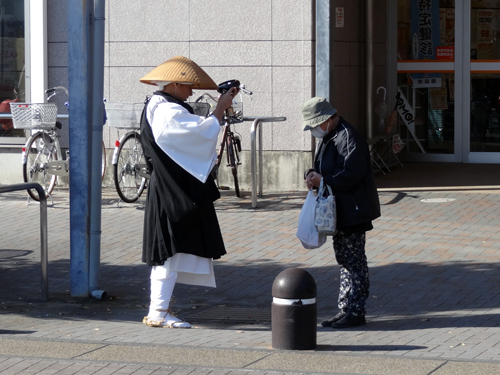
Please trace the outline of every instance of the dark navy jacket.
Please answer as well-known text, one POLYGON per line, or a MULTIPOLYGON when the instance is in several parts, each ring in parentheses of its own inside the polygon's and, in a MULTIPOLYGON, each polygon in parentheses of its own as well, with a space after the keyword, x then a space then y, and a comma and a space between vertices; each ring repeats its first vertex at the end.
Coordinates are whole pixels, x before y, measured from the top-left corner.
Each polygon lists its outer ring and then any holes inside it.
POLYGON ((336 199, 337 211, 337 227, 341 229, 350 227, 371 228, 371 221, 381 216, 380 205, 372 168, 370 154, 367 142, 357 131, 353 126, 340 117, 336 128, 323 138, 318 145, 317 152, 315 156, 315 170, 323 176, 324 182, 330 186, 336 199))

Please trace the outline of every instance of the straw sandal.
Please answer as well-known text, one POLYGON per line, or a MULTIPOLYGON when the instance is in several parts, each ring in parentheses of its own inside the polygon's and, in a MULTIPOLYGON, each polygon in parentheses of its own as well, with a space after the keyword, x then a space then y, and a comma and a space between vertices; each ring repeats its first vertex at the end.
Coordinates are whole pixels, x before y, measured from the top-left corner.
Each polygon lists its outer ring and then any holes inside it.
POLYGON ((160 320, 153 320, 147 316, 143 318, 143 323, 151 327, 174 328, 191 328, 190 324, 177 318, 173 315, 171 313, 170 309, 165 311, 165 316, 160 320))

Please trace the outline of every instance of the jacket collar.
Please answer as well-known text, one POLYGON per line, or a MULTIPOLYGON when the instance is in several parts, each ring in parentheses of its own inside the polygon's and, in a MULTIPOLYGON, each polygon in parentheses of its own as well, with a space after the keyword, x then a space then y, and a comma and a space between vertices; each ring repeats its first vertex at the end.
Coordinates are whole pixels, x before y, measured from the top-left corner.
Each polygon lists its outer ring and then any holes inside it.
POLYGON ((158 91, 154 92, 155 95, 159 95, 163 97, 169 102, 173 102, 178 104, 182 106, 188 110, 191 114, 194 114, 194 111, 192 107, 188 104, 182 101, 163 91, 158 91))

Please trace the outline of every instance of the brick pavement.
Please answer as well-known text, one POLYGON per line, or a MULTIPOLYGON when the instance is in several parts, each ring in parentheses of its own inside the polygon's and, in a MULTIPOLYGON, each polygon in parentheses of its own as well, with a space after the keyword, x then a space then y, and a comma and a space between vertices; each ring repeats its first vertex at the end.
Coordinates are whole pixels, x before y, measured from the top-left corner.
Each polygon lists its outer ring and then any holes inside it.
MULTIPOLYGON (((23 193, 5 193, 0 196, 0 215, 3 219, 0 243, 0 339, 41 340, 69 343, 109 343, 127 345, 160 345, 202 349, 257 350, 272 353, 269 314, 272 282, 279 272, 289 267, 304 267, 312 274, 318 284, 318 320, 328 317, 335 310, 338 285, 338 270, 330 243, 316 250, 304 250, 294 235, 298 216, 305 194, 301 192, 266 194, 256 210, 252 209, 250 195, 238 200, 226 191, 216 207, 228 254, 214 264, 218 289, 176 285, 174 309, 199 329, 185 330, 165 330, 148 328, 139 323, 147 312, 148 296, 148 269, 140 261, 143 211, 139 204, 117 206, 114 191, 105 189, 103 194, 101 262, 101 286, 113 298, 106 301, 82 300, 69 296, 69 215, 67 190, 57 190, 54 196, 54 206, 48 209, 49 237, 49 303, 40 303, 38 205, 26 206, 23 193), (239 318, 223 315, 231 309, 242 312, 239 318), (247 315, 257 310, 265 317, 259 321, 247 315)), ((499 366, 500 342, 499 271, 500 250, 499 191, 380 191, 383 215, 366 238, 371 278, 371 292, 367 307, 369 324, 359 329, 335 331, 318 327, 318 353, 337 357, 341 355, 375 359, 390 359, 487 362, 492 366, 499 366), (452 198, 450 202, 431 202, 437 198, 452 198)), ((66 362, 61 359, 10 357, 0 352, 0 360, 15 366, 27 366, 31 362, 46 366, 75 366, 85 373, 132 373, 131 368, 119 370, 113 362, 97 364, 93 362, 66 362)), ((211 368, 173 366, 171 374, 208 374, 211 368)), ((158 373, 154 366, 128 364, 141 373, 158 373)), ((227 373, 244 374, 243 370, 227 369, 227 373)), ((269 363, 263 374, 275 369, 269 363)))

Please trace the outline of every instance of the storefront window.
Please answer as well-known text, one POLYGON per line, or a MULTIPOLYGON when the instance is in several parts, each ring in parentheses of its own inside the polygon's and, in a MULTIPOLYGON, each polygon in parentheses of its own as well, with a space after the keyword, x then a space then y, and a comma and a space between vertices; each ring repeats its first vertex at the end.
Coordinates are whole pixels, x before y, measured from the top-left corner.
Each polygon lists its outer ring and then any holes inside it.
POLYGON ((413 64, 408 70, 404 69, 398 72, 398 131, 406 144, 406 152, 414 153, 455 154, 454 136, 455 121, 454 116, 455 88, 453 71, 435 65, 431 67, 431 63, 452 63, 455 59, 455 2, 451 0, 398 0, 398 61, 413 64))
POLYGON ((476 0, 471 2, 471 60, 500 60, 500 1, 476 0))
MULTIPOLYGON (((10 112, 9 101, 24 101, 25 89, 25 38, 24 1, 9 0, 11 1, 2 0, 0 3, 0 113, 6 113, 10 112)), ((25 137, 24 131, 20 129, 13 129, 12 120, 0 118, 0 137, 25 137)))
POLYGON ((398 0, 398 60, 454 60, 455 30, 455 0, 398 0))
POLYGON ((401 137, 407 145, 406 152, 449 154, 454 154, 454 125, 455 121, 454 110, 454 73, 441 73, 439 80, 434 86, 424 83, 419 85, 413 74, 401 72, 398 76, 398 109, 399 114, 398 131, 401 137), (407 110, 412 116, 404 114, 407 110))

